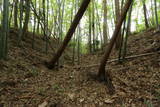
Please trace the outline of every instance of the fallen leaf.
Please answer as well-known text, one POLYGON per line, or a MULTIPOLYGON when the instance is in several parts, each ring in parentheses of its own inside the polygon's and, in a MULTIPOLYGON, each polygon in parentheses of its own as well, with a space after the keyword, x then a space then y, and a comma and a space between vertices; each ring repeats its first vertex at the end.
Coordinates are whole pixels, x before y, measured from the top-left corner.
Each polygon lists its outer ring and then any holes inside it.
POLYGON ((114 99, 105 99, 104 102, 108 104, 112 104, 114 101, 114 99))
POLYGON ((71 93, 68 93, 68 97, 72 100, 74 99, 75 94, 71 93))
POLYGON ((47 103, 49 102, 45 101, 41 104, 37 106, 40 107, 45 107, 49 104, 47 103))
POLYGON ((83 98, 78 101, 81 103, 84 101, 84 98, 83 98))

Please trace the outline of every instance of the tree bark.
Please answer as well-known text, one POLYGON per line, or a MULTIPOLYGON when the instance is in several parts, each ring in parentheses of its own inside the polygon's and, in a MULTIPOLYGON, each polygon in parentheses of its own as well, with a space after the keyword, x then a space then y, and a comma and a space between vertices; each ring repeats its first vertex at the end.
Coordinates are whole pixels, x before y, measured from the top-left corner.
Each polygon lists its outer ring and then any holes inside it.
POLYGON ((145 23, 146 28, 149 28, 149 25, 147 17, 147 10, 145 2, 145 0, 143 2, 143 9, 144 13, 145 23))
POLYGON ((90 0, 83 0, 82 4, 81 4, 80 8, 77 13, 70 27, 70 28, 67 33, 62 45, 61 46, 58 50, 57 52, 49 63, 46 64, 48 65, 46 65, 49 69, 53 69, 55 66, 55 64, 61 56, 68 44, 72 37, 74 32, 75 32, 75 30, 81 19, 88 6, 90 2, 90 0))
POLYGON ((95 0, 92 0, 92 28, 93 42, 93 54, 96 50, 96 47, 95 44, 96 46, 95 41, 96 41, 95 36, 95 0))
POLYGON ((1 30, 0 37, 0 61, 2 59, 6 59, 7 58, 8 48, 8 38, 9 32, 8 34, 9 28, 9 0, 3 0, 3 11, 2 24, 2 28, 0 30, 1 30))
POLYGON ((89 48, 89 52, 92 53, 92 26, 91 22, 92 24, 91 11, 91 4, 89 7, 89 13, 88 11, 89 17, 89 31, 88 42, 89 48))
POLYGON ((21 0, 19 4, 20 15, 19 22, 19 28, 18 41, 18 45, 20 46, 22 38, 22 34, 23 34, 22 28, 23 16, 23 6, 24 2, 25 1, 21 0))
POLYGON ((28 25, 30 16, 30 0, 26 0, 25 3, 26 8, 25 11, 25 20, 24 24, 23 29, 22 39, 24 39, 25 36, 28 29, 28 25))
POLYGON ((107 30, 107 0, 103 0, 103 6, 104 10, 102 11, 104 11, 103 16, 104 14, 103 18, 104 16, 103 21, 103 37, 104 41, 104 45, 105 47, 108 41, 107 30))
MULTIPOLYGON (((115 10, 116 16, 115 25, 119 24, 118 23, 118 21, 120 16, 121 10, 120 12, 120 8, 119 4, 120 6, 119 0, 115 0, 115 10)), ((122 43, 121 37, 122 39, 121 35, 122 37, 121 32, 120 30, 119 35, 117 38, 116 43, 116 49, 119 49, 121 46, 121 41, 122 43)))
POLYGON ((131 4, 133 0, 127 0, 126 4, 125 5, 124 10, 123 10, 120 18, 117 25, 116 26, 115 30, 112 37, 109 45, 105 52, 105 53, 101 61, 98 74, 98 78, 102 81, 106 81, 106 84, 109 90, 110 94, 114 94, 115 90, 114 86, 113 86, 111 77, 109 73, 107 72, 105 72, 105 68, 106 64, 111 52, 117 38, 121 28, 123 22, 126 16, 127 12, 128 11, 131 4))
POLYGON ((18 19, 17 21, 18 17, 18 0, 15 0, 14 9, 14 27, 17 28, 18 28, 18 19))
POLYGON ((123 54, 123 58, 122 59, 124 60, 126 56, 127 52, 127 46, 128 38, 130 34, 130 30, 131 20, 132 10, 133 4, 132 2, 130 9, 129 8, 128 19, 127 28, 126 32, 126 36, 124 42, 124 47, 123 54))
POLYGON ((155 11, 155 15, 157 28, 158 28, 159 24, 158 19, 157 6, 157 0, 154 0, 155 11))

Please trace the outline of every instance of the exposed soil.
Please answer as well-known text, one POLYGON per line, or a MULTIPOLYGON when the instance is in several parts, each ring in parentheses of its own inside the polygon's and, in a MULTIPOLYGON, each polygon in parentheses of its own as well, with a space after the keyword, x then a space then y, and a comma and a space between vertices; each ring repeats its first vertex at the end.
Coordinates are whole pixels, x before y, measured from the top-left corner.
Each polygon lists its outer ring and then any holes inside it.
MULTIPOLYGON (((112 62, 107 64, 106 68, 111 74, 113 78, 113 83, 116 89, 116 93, 112 96, 109 95, 106 85, 103 83, 101 83, 94 78, 96 73, 98 72, 98 66, 95 65, 100 63, 99 62, 103 54, 87 55, 82 56, 81 63, 80 65, 76 65, 66 64, 60 69, 49 70, 43 65, 45 61, 49 60, 52 56, 54 52, 50 47, 47 55, 42 51, 41 51, 44 41, 37 37, 34 39, 40 42, 35 45, 36 50, 31 49, 31 42, 27 42, 32 38, 22 42, 23 46, 19 47, 15 44, 16 38, 16 32, 10 34, 14 36, 12 36, 10 42, 9 58, 8 61, 0 61, 0 107, 4 105, 4 107, 37 107, 35 106, 44 107, 111 107, 146 107, 152 105, 155 107, 159 107, 160 103, 160 53, 156 52, 160 50, 160 33, 156 32, 153 28, 144 32, 135 35, 131 35, 129 39, 129 43, 127 56, 129 56, 153 52, 156 54, 129 59, 122 63, 118 63, 118 61, 112 62)), ((114 49, 110 59, 117 58, 117 53, 114 49)), ((66 52, 66 57, 71 56, 70 52, 66 52)), ((51 45, 54 45, 54 39, 51 45)), ((64 61, 67 62, 68 60, 64 61)))

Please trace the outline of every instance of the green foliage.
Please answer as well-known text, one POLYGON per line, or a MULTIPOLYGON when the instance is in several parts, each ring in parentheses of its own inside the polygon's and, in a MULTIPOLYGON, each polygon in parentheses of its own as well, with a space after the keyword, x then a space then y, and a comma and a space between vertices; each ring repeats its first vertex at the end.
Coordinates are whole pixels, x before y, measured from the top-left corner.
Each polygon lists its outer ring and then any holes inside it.
POLYGON ((68 46, 71 48, 74 48, 72 47, 76 46, 76 42, 75 41, 71 41, 68 46))
POLYGON ((136 32, 140 32, 145 30, 145 28, 144 24, 139 24, 138 23, 136 32))
POLYGON ((146 100, 145 98, 144 103, 147 107, 153 107, 153 105, 151 101, 150 100, 146 100))
POLYGON ((88 53, 88 48, 87 50, 88 45, 83 43, 81 45, 82 49, 81 47, 81 53, 85 54, 88 53))

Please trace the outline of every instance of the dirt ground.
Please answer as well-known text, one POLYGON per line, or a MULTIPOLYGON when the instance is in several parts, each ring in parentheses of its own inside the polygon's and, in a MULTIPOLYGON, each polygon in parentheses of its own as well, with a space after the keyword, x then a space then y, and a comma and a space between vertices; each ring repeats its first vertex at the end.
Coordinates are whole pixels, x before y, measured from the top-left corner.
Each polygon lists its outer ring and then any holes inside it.
MULTIPOLYGON (((108 90, 105 84, 95 80, 94 76, 98 71, 98 66, 99 62, 103 55, 102 53, 97 54, 93 55, 83 55, 81 59, 81 64, 74 66, 70 64, 66 64, 60 69, 49 70, 45 67, 43 61, 51 59, 53 50, 47 54, 31 49, 31 44, 25 41, 22 43, 24 47, 18 47, 14 44, 15 40, 11 38, 10 43, 9 57, 8 61, 0 61, 0 107, 54 107, 153 107, 159 107, 160 103, 160 52, 158 52, 160 45, 160 33, 154 32, 156 31, 152 29, 135 35, 130 35, 127 56, 132 56, 147 53, 155 53, 150 55, 127 59, 121 64, 116 61, 109 63, 107 63, 106 70, 111 73, 113 79, 113 83, 116 89, 116 93, 111 96, 108 92, 108 90)), ((110 60, 116 58, 117 58, 117 52, 113 50, 110 60)))

